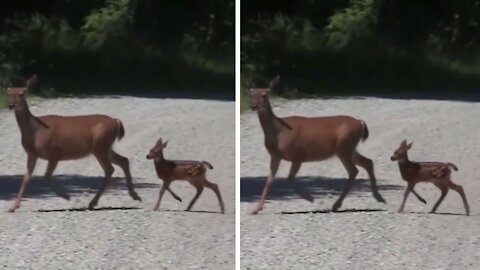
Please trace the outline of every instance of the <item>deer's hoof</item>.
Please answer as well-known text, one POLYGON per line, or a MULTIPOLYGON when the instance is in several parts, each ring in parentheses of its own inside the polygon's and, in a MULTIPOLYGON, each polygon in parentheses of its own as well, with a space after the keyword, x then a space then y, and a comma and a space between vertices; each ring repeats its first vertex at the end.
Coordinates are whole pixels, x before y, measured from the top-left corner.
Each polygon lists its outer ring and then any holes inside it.
POLYGON ((133 199, 134 200, 142 202, 142 200, 140 196, 136 193, 131 193, 130 195, 133 199))
POLYGON ((257 215, 259 211, 256 209, 254 210, 249 214, 253 215, 257 215))
POLYGON ((14 207, 12 208, 11 208, 6 212, 11 213, 15 212, 16 208, 14 207))

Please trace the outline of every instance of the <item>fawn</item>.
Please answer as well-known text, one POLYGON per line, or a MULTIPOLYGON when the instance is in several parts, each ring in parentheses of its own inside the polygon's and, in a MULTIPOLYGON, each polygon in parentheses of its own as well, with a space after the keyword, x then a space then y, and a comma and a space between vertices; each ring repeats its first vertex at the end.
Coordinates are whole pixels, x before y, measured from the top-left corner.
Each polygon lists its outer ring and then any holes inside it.
POLYGON ((147 156, 147 159, 153 159, 156 172, 159 178, 163 180, 163 184, 160 190, 158 200, 154 208, 154 211, 158 210, 160 205, 161 200, 164 193, 167 189, 171 193, 174 198, 181 201, 180 197, 170 190, 170 185, 173 180, 183 180, 187 181, 196 188, 197 192, 185 211, 190 211, 193 206, 203 191, 204 187, 211 189, 216 195, 219 202, 222 215, 224 212, 224 203, 217 184, 208 181, 206 177, 206 168, 213 169, 213 167, 209 162, 203 161, 172 160, 168 160, 164 158, 163 150, 167 147, 168 142, 163 143, 161 137, 153 148, 152 148, 147 156))
POLYGON ((420 182, 430 182, 432 183, 441 190, 441 195, 431 211, 434 214, 438 207, 445 197, 450 189, 452 189, 458 192, 462 198, 467 217, 469 214, 469 206, 464 191, 463 187, 452 182, 451 177, 451 169, 458 171, 458 169, 453 163, 429 162, 414 162, 409 160, 407 153, 409 149, 411 149, 413 143, 407 144, 407 140, 403 140, 400 145, 391 158, 392 161, 398 161, 400 172, 402 177, 408 184, 405 190, 403 201, 398 211, 399 213, 403 212, 406 200, 410 192, 411 192, 421 201, 426 204, 426 202, 414 189, 415 185, 420 182))

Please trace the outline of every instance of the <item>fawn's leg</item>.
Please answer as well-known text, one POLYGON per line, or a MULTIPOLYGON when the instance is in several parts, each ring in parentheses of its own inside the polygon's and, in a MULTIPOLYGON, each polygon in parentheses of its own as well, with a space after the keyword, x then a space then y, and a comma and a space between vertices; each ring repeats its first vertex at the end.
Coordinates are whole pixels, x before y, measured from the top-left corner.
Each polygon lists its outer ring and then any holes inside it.
POLYGON ((340 159, 343 165, 347 171, 349 176, 347 183, 345 187, 340 196, 334 204, 332 208, 332 212, 337 212, 339 207, 340 208, 342 204, 344 199, 348 193, 350 189, 353 184, 356 177, 358 173, 358 170, 355 165, 353 161, 352 155, 346 154, 348 155, 343 155, 339 156, 340 159))
POLYGON ((169 188, 171 187, 168 187, 167 190, 175 199, 181 202, 182 202, 182 199, 169 188))
POLYGON ((165 191, 169 188, 170 182, 171 181, 165 181, 164 179, 164 182, 160 190, 158 199, 155 205, 153 210, 156 211, 159 209, 161 200, 165 191))
POLYGON ((414 189, 414 183, 408 183, 408 184, 404 192, 404 194, 402 202, 400 207, 398 211, 398 213, 402 213, 404 210, 405 204, 410 192, 414 189))
POLYGON ((385 199, 383 198, 379 192, 378 187, 376 181, 377 181, 374 172, 374 165, 372 160, 366 157, 355 151, 353 155, 353 160, 355 164, 365 169, 369 176, 372 192, 373 195, 375 199, 379 202, 386 203, 385 199))
POLYGON ((193 183, 191 181, 191 183, 196 189, 196 193, 194 197, 193 197, 186 210, 184 211, 190 211, 193 206, 199 197, 202 193, 204 189, 204 187, 201 183, 197 182, 193 183))
POLYGON ((415 196, 416 196, 418 200, 419 200, 425 204, 427 203, 426 200, 421 197, 414 189, 413 187, 411 191, 415 196))
POLYGON ((263 191, 255 209, 250 213, 252 214, 256 214, 260 211, 263 210, 263 205, 264 207, 265 200, 271 188, 273 181, 278 170, 278 169, 281 159, 277 157, 273 156, 271 156, 270 168, 270 172, 267 178, 263 191))
POLYGON ((440 204, 443 200, 447 194, 449 190, 448 186, 444 185, 435 184, 441 191, 441 195, 437 202, 435 204, 430 213, 435 213, 440 204))
POLYGON ((460 185, 455 184, 452 182, 450 182, 449 188, 450 188, 458 192, 462 198, 464 206, 466 213, 467 216, 469 216, 470 209, 469 211, 469 205, 466 198, 463 187, 460 185))
POLYGON ((34 170, 36 164, 37 158, 37 157, 30 155, 28 155, 27 162, 27 171, 24 176, 21 186, 18 192, 15 200, 13 205, 12 206, 8 211, 9 212, 13 212, 20 207, 21 200, 24 192, 28 184, 29 184, 30 178, 34 170))
POLYGON ((310 202, 313 202, 313 198, 309 191, 297 181, 295 181, 296 174, 297 174, 300 168, 302 163, 300 162, 292 162, 289 174, 287 180, 294 185, 296 191, 300 196, 302 198, 310 202))
POLYGON ((109 183, 112 175, 113 175, 114 169, 111 163, 107 153, 95 153, 95 156, 104 171, 105 175, 105 177, 97 193, 94 198, 90 201, 88 208, 89 210, 93 210, 94 208, 98 203, 99 199, 105 190, 109 183))
POLYGON ((58 164, 58 160, 50 160, 48 163, 47 168, 45 174, 45 178, 57 195, 67 200, 71 199, 70 198, 69 194, 67 192, 63 187, 62 185, 52 179, 51 178, 52 175, 54 171, 58 164))
POLYGON ((125 157, 120 155, 114 151, 110 149, 110 158, 112 163, 117 165, 123 169, 126 179, 127 186, 129 193, 133 200, 142 201, 141 199, 134 189, 134 188, 130 171, 129 166, 129 160, 125 157))
POLYGON ((210 182, 205 178, 204 179, 204 183, 205 187, 206 187, 212 190, 216 195, 221 209, 221 213, 224 214, 225 210, 224 203, 220 192, 217 184, 210 182))

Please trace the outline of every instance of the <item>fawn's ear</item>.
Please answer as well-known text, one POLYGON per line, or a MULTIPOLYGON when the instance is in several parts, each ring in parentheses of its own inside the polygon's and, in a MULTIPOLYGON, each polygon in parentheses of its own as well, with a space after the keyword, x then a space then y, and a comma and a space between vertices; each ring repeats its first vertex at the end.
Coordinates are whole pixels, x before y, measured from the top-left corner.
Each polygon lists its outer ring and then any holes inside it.
POLYGON ((403 146, 401 147, 407 146, 407 142, 405 138, 403 141, 402 141, 400 146, 403 146))
POLYGON ((163 146, 161 147, 166 148, 168 144, 168 141, 167 141, 161 145, 163 146))
POLYGON ((413 142, 407 145, 407 149, 410 149, 412 147, 413 143, 413 142))

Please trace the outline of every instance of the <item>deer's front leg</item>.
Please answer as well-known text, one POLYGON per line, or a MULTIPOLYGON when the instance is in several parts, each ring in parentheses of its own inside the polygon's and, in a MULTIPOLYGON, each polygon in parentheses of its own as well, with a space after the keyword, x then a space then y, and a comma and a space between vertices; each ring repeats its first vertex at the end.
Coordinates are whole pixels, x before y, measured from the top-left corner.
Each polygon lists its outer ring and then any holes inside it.
POLYGON ((398 211, 398 213, 402 213, 404 211, 404 207, 409 194, 413 189, 414 185, 415 184, 412 184, 408 183, 408 185, 405 190, 403 200, 401 205, 398 211))
POLYGON ((24 176, 22 183, 16 198, 13 205, 9 210, 8 212, 13 212, 20 207, 21 200, 23 196, 23 194, 30 180, 30 178, 34 170, 36 163, 37 159, 38 158, 32 155, 28 155, 27 164, 27 171, 24 176))
POLYGON ((263 191, 255 209, 250 213, 252 214, 256 214, 260 211, 263 210, 263 205, 264 207, 265 200, 271 188, 273 181, 278 170, 278 169, 281 159, 277 157, 271 155, 270 172, 267 178, 263 191))

